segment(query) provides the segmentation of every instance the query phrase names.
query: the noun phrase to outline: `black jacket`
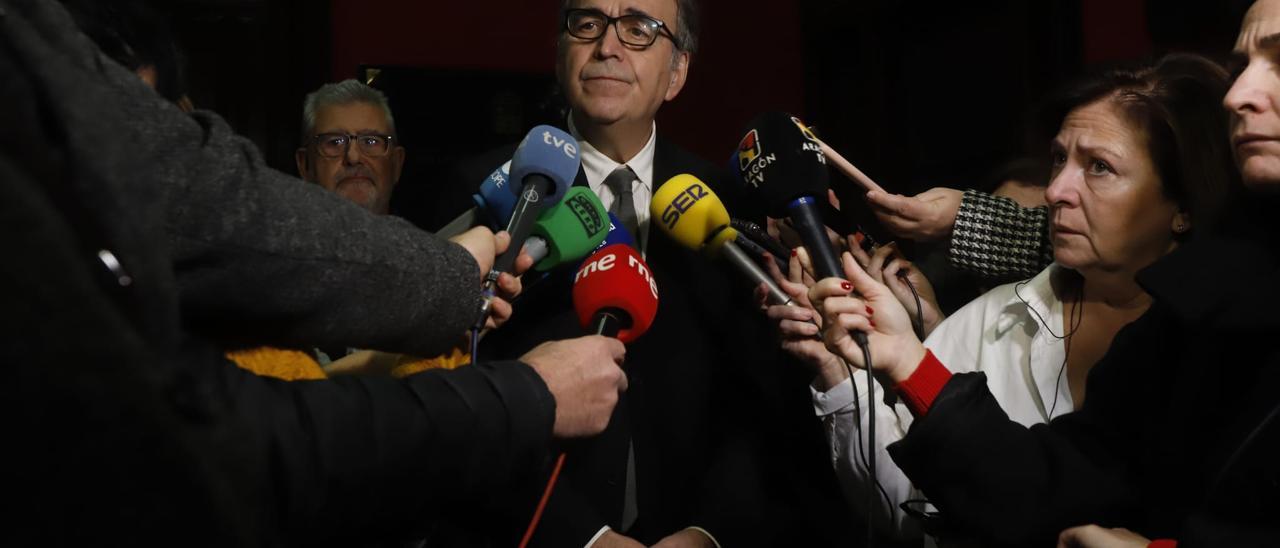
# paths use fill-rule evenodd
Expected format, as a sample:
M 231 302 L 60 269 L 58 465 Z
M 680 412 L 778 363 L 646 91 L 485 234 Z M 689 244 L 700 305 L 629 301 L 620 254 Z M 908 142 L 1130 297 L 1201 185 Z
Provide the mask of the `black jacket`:
M 229 545 L 332 544 L 420 535 L 439 508 L 463 505 L 545 464 L 555 405 L 539 377 L 520 363 L 497 363 L 405 378 L 287 383 L 256 377 L 225 361 L 215 340 L 366 344 L 423 353 L 457 338 L 457 310 L 472 310 L 478 297 L 476 267 L 464 251 L 395 221 L 375 219 L 319 189 L 265 168 L 255 150 L 212 115 L 184 116 L 95 49 L 55 1 L 2 0 L 0 9 L 0 192 L 2 321 L 3 413 L 9 458 L 4 480 L 14 505 L 2 534 L 9 544 Z
M 1275 546 L 1280 534 L 1280 384 L 1280 356 L 1275 341 L 1280 332 L 1279 252 L 1269 237 L 1223 238 L 1187 244 L 1139 274 L 1139 282 L 1156 299 L 1149 312 L 1116 335 L 1112 348 L 1088 375 L 1085 404 L 1077 411 L 1028 429 L 1008 420 L 987 389 L 983 374 L 958 374 L 949 381 L 925 417 L 917 419 L 907 436 L 889 449 L 895 461 L 954 525 L 990 543 L 1013 546 L 1051 545 L 1061 529 L 1088 523 L 1130 528 L 1151 538 L 1178 538 L 1181 546 Z M 1268 223 L 1256 222 L 1250 229 L 1264 231 Z

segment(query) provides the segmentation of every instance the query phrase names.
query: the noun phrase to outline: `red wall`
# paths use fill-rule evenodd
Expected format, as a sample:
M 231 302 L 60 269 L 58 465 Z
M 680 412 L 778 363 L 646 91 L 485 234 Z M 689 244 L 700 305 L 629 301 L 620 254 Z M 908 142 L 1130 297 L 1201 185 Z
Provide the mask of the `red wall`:
M 468 69 L 544 73 L 553 73 L 559 3 L 549 0 L 495 3 L 472 0 L 468 2 L 332 0 L 332 78 L 339 79 L 354 75 L 359 64 L 385 64 L 431 68 Z M 796 3 L 764 0 L 713 0 L 702 2 L 703 21 L 700 52 L 694 58 L 688 83 L 681 95 L 661 110 L 658 121 L 663 135 L 720 164 L 736 146 L 741 128 L 754 114 L 766 110 L 784 110 L 803 115 L 803 74 L 799 8 Z
M 1102 62 L 1128 60 L 1140 58 L 1150 54 L 1152 50 L 1151 42 L 1147 29 L 1145 0 L 1083 0 L 1081 6 L 1083 63 L 1087 66 Z

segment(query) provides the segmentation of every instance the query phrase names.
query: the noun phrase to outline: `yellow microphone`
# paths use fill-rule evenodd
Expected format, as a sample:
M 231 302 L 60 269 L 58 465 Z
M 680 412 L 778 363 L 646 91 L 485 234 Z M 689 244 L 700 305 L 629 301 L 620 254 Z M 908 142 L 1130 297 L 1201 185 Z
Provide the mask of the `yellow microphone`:
M 654 193 L 651 203 L 651 222 L 656 222 L 663 232 L 684 247 L 711 255 L 723 257 L 756 284 L 764 283 L 768 290 L 768 299 L 771 304 L 791 305 L 791 299 L 735 242 L 738 232 L 730 226 L 731 217 L 720 199 L 706 184 L 693 175 L 681 174 L 670 179 Z

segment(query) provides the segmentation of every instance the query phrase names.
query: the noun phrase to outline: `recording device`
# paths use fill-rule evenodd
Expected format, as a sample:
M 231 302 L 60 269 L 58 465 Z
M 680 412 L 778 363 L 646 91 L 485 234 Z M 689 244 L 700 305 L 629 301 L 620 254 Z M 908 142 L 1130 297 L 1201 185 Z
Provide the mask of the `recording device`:
M 505 187 L 517 197 L 506 231 L 510 234 L 512 243 L 507 250 L 496 258 L 493 267 L 486 276 L 482 289 L 484 298 L 480 314 L 474 327 L 478 332 L 487 318 L 499 274 L 511 271 L 525 241 L 532 231 L 534 224 L 544 209 L 559 202 L 565 195 L 577 174 L 580 164 L 578 142 L 562 130 L 544 124 L 532 128 L 516 149 L 511 162 L 511 179 Z
M 693 175 L 683 174 L 671 178 L 654 193 L 651 204 L 651 222 L 657 222 L 662 231 L 684 247 L 724 258 L 756 284 L 764 283 L 768 289 L 768 299 L 771 304 L 791 304 L 791 298 L 777 285 L 735 241 L 739 236 L 738 231 L 731 227 L 731 219 L 722 202 L 708 186 Z
M 840 264 L 828 238 L 822 212 L 829 188 L 828 181 L 827 160 L 822 150 L 822 143 L 802 121 L 786 113 L 770 112 L 756 116 L 738 146 L 738 167 L 746 192 L 756 198 L 772 217 L 787 217 L 809 253 L 817 278 L 844 277 Z M 866 346 L 866 335 L 855 331 L 852 335 L 859 345 Z
M 630 343 L 647 331 L 656 316 L 658 304 L 658 289 L 652 273 L 634 248 L 624 244 L 613 244 L 598 251 L 589 257 L 578 270 L 575 276 L 572 292 L 574 307 L 581 325 L 593 333 L 617 338 L 624 343 Z

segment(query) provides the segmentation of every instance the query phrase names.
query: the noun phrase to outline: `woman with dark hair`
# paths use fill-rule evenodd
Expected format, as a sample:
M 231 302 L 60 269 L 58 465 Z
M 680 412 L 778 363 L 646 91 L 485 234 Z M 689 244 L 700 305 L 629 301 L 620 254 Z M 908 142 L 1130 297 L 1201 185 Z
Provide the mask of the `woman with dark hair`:
M 1032 279 L 997 287 L 967 305 L 937 326 L 923 343 L 911 336 L 920 354 L 927 350 L 954 372 L 984 372 L 987 387 L 1008 418 L 1024 426 L 1045 423 L 1080 406 L 1085 397 L 1085 376 L 1111 345 L 1118 331 L 1147 311 L 1152 299 L 1135 280 L 1136 274 L 1214 222 L 1228 194 L 1238 186 L 1225 141 L 1226 117 L 1218 105 L 1229 84 L 1226 71 L 1200 56 L 1171 55 L 1150 64 L 1104 71 L 1070 87 L 1045 110 L 1057 132 L 1051 143 L 1052 177 L 1045 194 L 1050 206 L 1055 262 Z M 868 402 L 859 409 L 853 402 L 865 400 L 866 380 L 849 378 L 839 357 L 860 364 L 862 351 L 834 345 L 832 354 L 811 349 L 807 356 L 819 372 L 813 397 L 819 415 L 835 415 L 829 432 L 837 471 L 847 491 L 884 490 L 884 508 L 872 509 L 878 514 L 892 514 L 899 503 L 922 496 L 889 458 L 880 458 L 874 486 L 859 451 L 867 442 L 867 405 L 878 405 L 875 452 L 885 454 L 889 444 L 904 438 L 913 421 L 907 400 L 890 407 L 882 401 Z M 898 300 L 883 305 L 893 313 L 874 311 L 849 296 L 853 285 L 829 278 L 810 291 L 819 310 L 826 310 L 828 345 L 845 331 L 833 314 L 857 302 L 871 322 L 903 310 Z M 882 342 L 872 335 L 873 359 L 895 356 L 902 341 Z M 899 513 L 893 524 L 898 537 L 913 538 L 916 524 Z M 798 315 L 781 327 L 795 335 L 812 334 L 814 327 L 800 328 Z M 850 493 L 852 502 L 867 500 L 864 494 Z M 840 415 L 856 415 L 858 420 L 841 420 Z M 990 478 L 998 483 L 1016 478 Z

